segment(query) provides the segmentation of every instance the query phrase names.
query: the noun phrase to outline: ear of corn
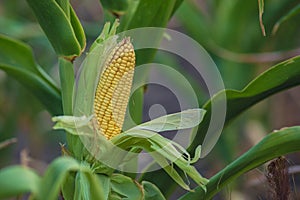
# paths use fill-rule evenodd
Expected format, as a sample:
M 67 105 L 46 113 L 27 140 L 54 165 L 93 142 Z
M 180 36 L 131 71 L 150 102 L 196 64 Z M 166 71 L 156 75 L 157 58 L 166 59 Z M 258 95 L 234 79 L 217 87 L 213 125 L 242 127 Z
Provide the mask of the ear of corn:
M 115 136 L 121 133 L 127 106 L 129 99 L 133 76 L 134 72 L 135 60 L 135 56 L 134 49 L 130 41 L 130 38 L 126 38 L 117 44 L 108 57 L 105 63 L 105 67 L 100 77 L 95 94 L 94 103 L 94 113 L 97 121 L 98 129 L 108 140 Z

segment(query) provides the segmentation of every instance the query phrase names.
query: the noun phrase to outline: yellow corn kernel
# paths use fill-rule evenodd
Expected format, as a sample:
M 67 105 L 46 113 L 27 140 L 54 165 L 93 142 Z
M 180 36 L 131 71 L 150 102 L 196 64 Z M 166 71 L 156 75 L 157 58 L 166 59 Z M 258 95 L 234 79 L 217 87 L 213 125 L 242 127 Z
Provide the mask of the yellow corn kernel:
M 105 67 L 100 77 L 97 87 L 95 95 L 94 104 L 94 111 L 97 122 L 98 128 L 105 137 L 109 139 L 121 133 L 127 106 L 129 99 L 132 83 L 134 71 L 135 63 L 135 56 L 134 49 L 130 41 L 130 38 L 125 38 L 115 47 L 105 63 Z

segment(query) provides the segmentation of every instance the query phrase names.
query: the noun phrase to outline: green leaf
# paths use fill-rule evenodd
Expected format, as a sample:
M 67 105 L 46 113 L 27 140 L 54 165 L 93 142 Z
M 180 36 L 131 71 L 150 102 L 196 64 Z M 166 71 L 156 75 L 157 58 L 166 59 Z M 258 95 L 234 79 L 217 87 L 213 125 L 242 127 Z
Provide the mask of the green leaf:
M 82 52 L 85 50 L 86 44 L 86 38 L 84 30 L 74 10 L 71 6 L 72 5 L 68 4 L 70 5 L 70 22 L 72 26 L 73 30 L 77 40 L 80 45 L 81 49 L 81 53 Z M 65 0 L 68 1 L 69 4 L 69 1 L 70 0 Z
M 52 162 L 45 173 L 45 174 L 39 183 L 39 187 L 36 194 L 37 199 L 42 199 L 53 200 L 57 199 L 59 195 L 61 190 L 65 198 L 74 196 L 74 199 L 96 199 L 105 200 L 102 183 L 98 179 L 97 175 L 92 171 L 87 163 L 78 163 L 78 161 L 73 158 L 69 157 L 59 157 Z
M 171 164 L 169 164 L 168 160 L 163 156 L 162 156 L 157 153 L 151 153 L 151 155 L 154 159 L 156 163 L 157 163 L 161 166 L 163 166 L 163 169 L 167 175 L 168 175 L 181 187 L 186 190 L 191 190 L 189 186 L 183 179 L 179 174 L 174 168 Z
M 29 46 L 19 41 L 0 35 L 0 69 L 4 70 L 7 74 L 13 77 L 17 80 L 34 94 L 45 106 L 50 113 L 58 115 L 62 113 L 62 109 L 60 92 L 54 82 L 46 72 L 40 67 L 36 64 L 34 60 L 32 51 Z
M 188 175 L 199 185 L 203 186 L 207 181 L 207 179 L 202 177 L 197 171 L 191 164 L 195 162 L 199 159 L 200 155 L 200 146 L 196 152 L 196 158 L 192 159 L 186 150 L 178 144 L 173 141 L 163 137 L 155 132 L 147 130 L 137 130 L 133 129 L 117 135 L 110 140 L 117 146 L 126 150 L 134 149 L 139 148 L 148 152 L 154 159 L 167 173 L 177 183 L 186 190 L 190 190 L 189 186 L 186 184 L 177 172 L 175 168 L 171 167 L 173 163 L 179 167 L 182 171 Z
M 66 115 L 72 115 L 73 113 L 73 97 L 74 93 L 75 79 L 74 70 L 72 62 L 62 58 L 59 58 L 59 71 L 61 86 L 62 103 L 63 107 L 63 113 Z M 69 149 L 70 152 L 74 153 L 74 147 L 75 149 L 74 143 L 77 139 L 75 135 L 67 134 L 66 137 Z
M 98 178 L 100 181 L 102 185 L 104 195 L 105 199 L 108 199 L 110 191 L 110 178 L 107 176 L 103 174 L 97 174 Z
M 209 46 L 206 44 L 211 42 L 211 40 L 212 34 L 210 33 L 211 25 L 212 24 L 208 23 L 206 18 L 193 3 L 194 2 L 186 1 L 182 3 L 182 4 L 178 11 L 175 15 L 176 19 L 178 19 L 181 24 L 191 37 L 197 39 L 198 43 L 202 45 L 206 48 Z M 194 19 L 192 20 L 187 20 L 189 19 Z M 194 25 L 197 24 L 197 26 Z
M 18 196 L 23 194 L 30 193 L 34 198 L 37 194 L 39 189 L 40 183 L 40 178 L 35 172 L 30 169 L 26 167 L 18 166 L 12 166 L 0 170 L 0 199 L 5 199 L 11 197 Z
M 214 146 L 218 139 L 215 135 L 205 135 L 210 121 L 211 113 L 211 101 L 217 101 L 220 97 L 226 93 L 227 106 L 227 111 L 226 115 L 225 124 L 227 124 L 234 118 L 244 111 L 260 101 L 278 92 L 285 90 L 289 88 L 300 84 L 300 56 L 298 56 L 287 60 L 274 66 L 260 75 L 255 79 L 248 84 L 245 88 L 240 91 L 228 89 L 218 94 L 212 98 L 212 100 L 207 102 L 202 108 L 208 111 L 204 117 L 203 122 L 199 126 L 197 134 L 192 143 L 189 150 L 193 151 L 199 144 L 202 144 L 202 153 L 201 157 L 203 157 L 209 153 Z
M 114 36 L 118 25 L 118 21 L 114 21 L 116 22 L 110 27 L 110 23 L 106 23 L 100 35 L 92 45 L 89 52 L 87 56 L 84 60 L 82 65 L 82 69 L 79 77 L 78 82 L 77 88 L 75 94 L 74 105 L 72 113 L 75 116 L 89 116 L 93 115 L 95 92 L 96 94 L 96 88 L 101 74 L 104 69 L 106 61 L 111 51 L 116 47 L 117 43 L 117 36 Z M 74 156 L 79 159 L 83 158 L 83 146 L 81 140 L 76 136 L 72 135 L 68 137 L 68 144 Z M 70 90 L 65 94 L 67 102 L 65 102 L 68 109 L 68 114 L 70 114 L 70 104 L 72 103 L 72 99 L 70 99 L 70 91 L 73 89 L 69 81 L 65 80 L 65 85 L 67 90 Z M 69 70 L 67 72 L 70 70 L 70 66 L 62 66 L 61 70 Z M 74 81 L 71 76 L 68 80 Z M 67 77 L 68 73 L 65 73 Z
M 45 199 L 52 200 L 57 199 L 58 196 L 60 192 L 62 186 L 67 187 L 64 183 L 67 179 L 68 176 L 71 171 L 78 171 L 80 168 L 80 164 L 74 159 L 70 157 L 59 157 L 52 162 L 45 173 L 41 181 L 40 189 L 38 194 L 38 198 L 41 199 Z M 74 187 L 71 184 L 70 187 Z
M 272 33 L 274 36 L 281 25 L 283 23 L 287 21 L 300 13 L 300 4 L 299 4 L 292 9 L 286 14 L 279 19 L 274 26 L 272 30 Z
M 74 199 L 90 199 L 89 192 L 88 194 L 89 189 L 88 186 L 90 185 L 87 182 L 86 178 L 83 173 L 82 174 L 79 170 L 76 174 L 75 183 L 74 195 Z
M 79 136 L 90 144 L 96 144 L 95 147 L 97 148 L 96 152 L 101 152 L 101 154 L 95 155 L 97 159 L 104 163 L 108 162 L 110 166 L 119 167 L 119 165 L 126 165 L 125 160 L 128 158 L 124 151 L 117 150 L 120 148 L 127 150 L 136 155 L 137 155 L 137 149 L 144 150 L 150 153 L 150 154 L 159 165 L 182 187 L 187 190 L 190 190 L 189 186 L 184 182 L 182 178 L 170 164 L 173 163 L 179 167 L 182 171 L 188 175 L 199 185 L 204 185 L 207 181 L 207 179 L 203 178 L 191 164 L 197 161 L 200 157 L 200 145 L 196 150 L 194 159 L 192 159 L 186 150 L 178 144 L 173 141 L 163 137 L 155 132 L 147 130 L 133 128 L 114 137 L 109 142 L 100 134 L 95 137 L 95 132 L 91 122 L 91 117 L 84 117 L 62 116 L 60 117 L 54 117 L 52 121 L 57 122 L 54 129 L 64 129 L 75 136 Z M 162 117 L 152 121 L 157 122 L 154 127 L 157 131 L 158 127 L 157 124 L 166 124 L 162 119 L 166 119 L 171 125 L 164 129 L 159 128 L 159 130 L 172 130 L 180 128 L 190 128 L 199 124 L 203 115 L 204 111 L 200 109 L 193 109 L 170 115 Z M 147 125 L 146 128 L 153 129 L 153 127 Z M 187 120 L 183 119 L 187 116 Z M 114 145 L 110 145 L 111 141 Z M 112 154 L 114 159 L 111 159 Z
M 103 8 L 108 10 L 114 14 L 119 15 L 123 15 L 126 11 L 128 7 L 130 0 L 113 0 L 115 1 L 107 0 L 100 0 L 101 4 L 102 4 Z
M 137 200 L 141 200 L 145 199 L 143 197 L 142 187 L 139 184 L 129 177 L 125 176 L 121 174 L 114 174 L 110 177 L 111 181 L 111 188 L 114 193 L 116 193 L 125 200 L 129 200 L 133 199 Z
M 59 70 L 61 86 L 62 98 L 63 106 L 63 110 L 65 115 L 72 115 L 73 113 L 73 97 L 75 78 L 73 64 L 69 61 L 62 58 L 59 58 Z
M 52 45 L 57 54 L 60 56 L 66 57 L 70 60 L 77 56 L 79 56 L 85 47 L 85 37 L 83 29 L 77 17 L 68 0 L 62 0 L 58 1 L 52 0 L 27 0 L 28 4 L 32 9 L 36 16 L 38 20 L 40 25 L 44 31 Z
M 104 194 L 102 185 L 95 174 L 93 174 L 91 170 L 87 167 L 82 166 L 80 171 L 77 172 L 76 178 L 74 199 L 95 199 L 104 200 L 106 199 Z
M 103 186 L 99 180 L 97 179 L 96 174 L 92 173 L 92 171 L 90 170 L 86 171 L 85 170 L 85 175 L 87 178 L 89 185 L 90 183 L 90 187 L 91 199 L 93 199 L 106 200 L 105 195 L 106 192 L 103 191 Z
M 225 125 L 229 123 L 233 119 L 250 107 L 255 104 L 271 95 L 289 88 L 300 84 L 300 57 L 295 57 L 288 60 L 278 64 L 266 71 L 246 86 L 243 90 L 239 91 L 233 90 L 226 90 L 227 102 L 227 113 L 225 121 Z M 197 134 L 188 150 L 190 152 L 194 151 L 198 144 L 202 144 L 202 157 L 208 154 L 214 146 L 217 141 L 218 137 L 215 135 L 211 135 L 207 136 L 205 135 L 209 126 L 211 115 L 211 108 L 210 108 L 212 100 L 217 100 L 222 94 L 218 94 L 210 101 L 209 101 L 202 107 L 207 111 L 201 123 L 198 128 Z M 160 170 L 155 172 L 150 172 L 144 175 L 143 179 L 149 180 L 157 185 L 164 192 L 173 187 L 172 183 L 170 178 Z M 158 172 L 161 176 L 157 177 L 154 175 Z M 206 142 L 204 144 L 203 142 L 205 138 Z
M 143 181 L 142 184 L 144 191 L 145 196 L 144 199 L 147 200 L 165 200 L 165 198 L 157 187 L 153 184 L 147 181 Z
M 170 18 L 174 12 L 175 8 L 177 9 L 180 4 L 178 1 L 174 0 L 168 0 L 164 1 L 156 0 L 148 1 L 150 0 L 139 0 L 141 1 L 132 0 L 130 3 L 129 9 L 126 13 L 121 19 L 121 22 L 120 31 L 128 30 L 130 29 L 142 27 L 165 27 L 167 24 Z
M 63 197 L 68 200 L 69 199 L 74 199 L 75 184 L 75 180 L 76 172 L 69 172 L 69 173 L 66 177 L 65 182 L 63 184 L 61 189 Z
M 202 109 L 189 109 L 184 111 L 172 114 L 166 115 L 138 125 L 131 129 L 141 129 L 150 130 L 156 132 L 185 129 L 192 128 L 198 125 L 202 120 L 204 115 L 205 115 L 205 111 Z
M 183 0 L 176 0 L 176 2 L 175 2 L 171 16 L 172 17 L 175 13 L 179 7 L 180 7 L 183 2 Z
M 236 178 L 245 173 L 257 167 L 270 160 L 283 155 L 294 152 L 300 151 L 300 126 L 295 126 L 297 127 L 284 128 L 278 131 L 275 131 L 267 136 L 260 142 L 245 153 L 240 157 L 220 171 L 210 179 L 207 185 L 206 184 L 207 191 L 205 192 L 199 187 L 195 189 L 195 192 L 188 193 L 180 198 L 181 200 L 206 199 L 210 199 L 219 191 L 225 186 L 227 185 Z
M 120 27 L 118 31 L 120 32 L 136 28 L 145 27 L 166 27 L 169 20 L 181 3 L 181 0 L 168 0 L 164 1 L 156 0 L 148 1 L 150 0 L 130 0 L 128 8 L 125 15 L 123 15 L 120 21 Z M 140 88 L 133 94 L 129 102 L 129 106 L 130 114 L 132 118 L 136 124 L 140 124 L 142 121 L 142 111 L 143 102 L 144 88 Z M 149 49 L 145 50 L 140 50 L 136 51 L 136 65 L 138 66 L 142 64 L 151 62 L 153 60 L 156 50 L 154 49 Z M 138 80 L 146 80 L 148 73 L 146 70 L 141 77 L 134 77 L 134 83 Z M 153 42 L 158 43 L 163 34 L 162 32 L 160 37 L 153 39 Z

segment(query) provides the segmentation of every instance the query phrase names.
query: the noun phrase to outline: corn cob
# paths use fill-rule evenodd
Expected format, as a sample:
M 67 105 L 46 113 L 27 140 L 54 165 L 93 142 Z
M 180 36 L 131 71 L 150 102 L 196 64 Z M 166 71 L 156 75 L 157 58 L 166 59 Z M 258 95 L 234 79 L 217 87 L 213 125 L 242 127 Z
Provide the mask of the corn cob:
M 97 122 L 98 128 L 101 132 L 108 140 L 117 135 L 121 133 L 127 106 L 129 99 L 130 92 L 133 78 L 135 62 L 135 56 L 134 49 L 130 41 L 130 38 L 124 38 L 112 51 L 106 61 L 104 69 L 100 77 L 97 87 L 95 95 L 94 104 L 94 111 Z

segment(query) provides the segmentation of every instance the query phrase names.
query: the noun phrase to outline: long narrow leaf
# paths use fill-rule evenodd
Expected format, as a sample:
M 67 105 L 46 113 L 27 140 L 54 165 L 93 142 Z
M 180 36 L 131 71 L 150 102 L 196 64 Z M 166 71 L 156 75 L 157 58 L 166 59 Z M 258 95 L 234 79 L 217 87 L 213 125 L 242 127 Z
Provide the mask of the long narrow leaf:
M 297 127 L 285 128 L 271 133 L 267 136 L 260 142 L 245 153 L 240 157 L 219 172 L 211 178 L 206 186 L 207 190 L 205 193 L 202 188 L 198 187 L 195 192 L 188 193 L 180 198 L 182 200 L 193 200 L 210 199 L 219 191 L 230 182 L 236 178 L 252 169 L 253 169 L 274 158 L 293 152 L 300 151 L 300 126 L 295 126 Z
M 75 190 L 74 199 L 93 199 L 106 200 L 105 196 L 105 192 L 102 190 L 104 189 L 101 182 L 98 179 L 97 175 L 93 173 L 92 172 L 88 167 L 82 166 L 81 167 L 80 171 L 77 172 L 76 181 L 75 186 L 76 184 Z
M 300 4 L 299 4 L 292 9 L 285 15 L 283 16 L 277 21 L 272 30 L 272 33 L 273 35 L 276 34 L 277 31 L 281 25 L 283 23 L 292 18 L 300 13 Z
M 1 65 L 1 62 L 0 64 L 0 69 L 4 70 L 6 73 L 13 77 L 30 91 L 34 95 L 35 95 L 50 113 L 54 115 L 57 115 L 62 113 L 61 97 L 59 93 L 55 90 L 47 83 L 40 77 L 26 70 L 16 68 L 13 66 Z
M 168 0 L 164 1 L 156 0 L 148 1 L 150 0 L 141 0 L 139 1 L 131 0 L 125 15 L 121 17 L 119 32 L 142 27 L 166 27 L 169 20 L 173 14 L 180 5 L 182 0 Z M 142 121 L 142 111 L 143 102 L 144 88 L 139 88 L 132 96 L 129 102 L 129 107 L 131 116 L 134 121 L 139 125 Z M 157 50 L 153 49 L 146 49 L 136 51 L 136 65 L 138 66 L 142 64 L 151 62 L 152 61 Z M 142 76 L 134 78 L 134 82 L 137 80 L 146 80 L 149 73 L 145 71 Z M 163 33 L 161 33 L 161 37 L 152 38 L 153 43 L 158 43 L 161 38 Z
M 38 198 L 41 199 L 56 200 L 60 192 L 60 190 L 67 177 L 71 171 L 76 171 L 80 169 L 80 164 L 74 159 L 70 157 L 60 157 L 51 163 L 41 181 L 40 189 L 38 194 Z
M 1 170 L 0 173 L 0 199 L 5 199 L 11 197 L 18 196 L 23 194 L 30 193 L 33 197 L 37 195 L 39 189 L 40 183 L 40 178 L 35 172 L 30 169 L 26 167 L 18 166 L 11 166 L 13 167 L 8 167 Z
M 118 194 L 123 198 L 121 199 L 128 200 L 134 199 L 137 200 L 142 200 L 144 199 L 144 195 L 142 189 L 142 187 L 132 179 L 128 177 L 121 174 L 113 174 L 110 179 L 111 179 L 111 185 L 112 191 Z
M 71 59 L 75 56 L 79 56 L 85 47 L 85 38 L 83 30 L 80 25 L 79 21 L 74 12 L 68 1 L 65 0 L 64 2 L 63 7 L 54 0 L 26 0 L 34 12 L 38 20 L 40 25 L 44 31 L 56 52 L 59 56 L 63 56 Z M 63 9 L 70 9 L 70 13 L 66 10 Z M 64 6 L 66 3 L 69 6 Z
M 300 84 L 300 56 L 297 56 L 276 65 L 263 73 L 247 85 L 244 89 L 240 91 L 228 89 L 222 92 L 226 92 L 227 106 L 227 111 L 226 115 L 225 124 L 227 124 L 234 118 L 249 108 L 253 105 L 266 98 L 276 93 L 287 89 Z M 207 102 L 202 108 L 208 111 L 204 117 L 203 122 L 199 126 L 197 134 L 192 143 L 189 150 L 194 151 L 196 147 L 200 144 L 202 144 L 202 158 L 209 153 L 217 141 L 218 138 L 213 135 L 205 135 L 209 125 L 211 116 L 211 101 L 212 101 L 222 95 L 221 93 L 214 96 L 212 100 Z
M 60 92 L 54 82 L 43 69 L 38 66 L 35 62 L 33 57 L 33 53 L 29 46 L 21 42 L 2 35 L 0 35 L 0 69 L 5 71 L 9 75 L 13 77 L 33 93 L 45 106 L 50 113 L 58 115 L 62 113 L 62 109 Z
M 164 27 L 166 26 L 169 19 L 173 12 L 173 9 L 176 3 L 176 0 L 165 0 L 167 1 L 152 0 L 151 2 L 147 0 L 140 0 L 136 6 L 129 6 L 129 10 L 124 16 L 121 20 L 121 24 L 120 31 L 128 30 L 130 29 L 142 27 Z M 132 4 L 134 4 L 134 1 L 132 1 Z
M 234 118 L 258 102 L 267 98 L 276 93 L 300 84 L 300 57 L 298 56 L 278 64 L 268 70 L 259 76 L 245 87 L 242 91 L 230 90 L 226 90 L 227 102 L 227 113 L 225 121 L 225 124 L 227 124 Z M 199 126 L 197 133 L 191 145 L 188 150 L 190 152 L 194 151 L 199 144 L 202 144 L 202 156 L 207 155 L 213 147 L 217 141 L 214 135 L 206 136 L 206 132 L 209 126 L 211 115 L 211 101 L 209 101 L 202 107 L 207 111 L 204 117 L 202 122 Z M 166 191 L 173 186 L 171 186 L 172 180 L 160 170 L 159 172 L 150 172 L 144 175 L 143 179 L 149 180 L 157 185 L 162 191 Z M 153 174 L 159 173 L 161 174 L 158 178 Z M 218 98 L 218 95 L 214 97 L 214 98 Z M 206 140 L 204 143 L 204 139 Z
M 190 190 L 189 186 L 185 183 L 181 177 L 177 172 L 171 165 L 174 163 L 176 165 L 184 172 L 190 176 L 198 185 L 203 186 L 207 183 L 207 179 L 204 178 L 198 173 L 194 167 L 190 165 L 192 160 L 186 150 L 174 142 L 154 132 L 147 130 L 131 130 L 117 136 L 112 139 L 112 142 L 119 147 L 126 149 L 130 149 L 130 147 L 138 147 L 148 152 L 161 167 L 166 171 L 168 175 L 182 187 L 185 189 Z M 186 158 L 182 157 L 185 156 Z
M 143 181 L 142 184 L 144 190 L 145 196 L 145 200 L 165 200 L 165 198 L 157 187 L 153 184 L 147 181 Z

